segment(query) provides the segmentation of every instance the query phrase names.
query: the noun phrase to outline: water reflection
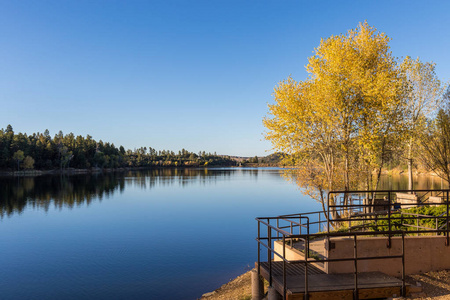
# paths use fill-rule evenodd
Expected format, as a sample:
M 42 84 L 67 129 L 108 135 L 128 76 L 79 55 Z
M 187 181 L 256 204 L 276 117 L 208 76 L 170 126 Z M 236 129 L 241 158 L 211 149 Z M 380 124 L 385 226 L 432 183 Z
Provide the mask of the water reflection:
M 210 185 L 219 180 L 223 181 L 230 177 L 234 172 L 244 172 L 255 180 L 258 175 L 258 169 L 246 169 L 214 168 L 212 169 L 166 169 L 90 174 L 83 174 L 68 176 L 44 176 L 15 178 L 5 177 L 0 177 L 0 217 L 10 216 L 16 213 L 20 214 L 28 207 L 35 209 L 42 209 L 46 211 L 53 206 L 57 208 L 71 208 L 83 205 L 88 205 L 94 201 L 110 197 L 117 192 L 123 192 L 125 188 L 130 187 L 142 189 L 150 189 L 156 187 L 178 186 L 182 187 L 193 184 L 204 185 Z M 279 176 L 279 172 L 274 172 L 273 176 Z
M 447 189 L 448 185 L 445 181 L 440 178 L 435 176 L 420 175 L 418 176 L 414 176 L 413 181 L 413 185 L 414 189 L 418 190 L 437 189 Z M 403 174 L 398 174 L 396 175 L 385 175 L 381 176 L 380 185 L 380 189 L 387 190 L 408 190 L 408 176 Z
M 26 208 L 41 209 L 47 211 L 50 207 L 63 208 L 72 208 L 83 205 L 88 205 L 95 201 L 110 197 L 117 192 L 121 193 L 127 188 L 150 189 L 157 187 L 168 187 L 172 186 L 183 187 L 194 184 L 203 186 L 215 184 L 215 182 L 229 179 L 235 172 L 245 172 L 247 178 L 256 180 L 261 169 L 221 168 L 213 168 L 209 169 L 167 169 L 136 171 L 130 171 L 94 174 L 87 174 L 68 176 L 46 176 L 14 178 L 4 177 L 0 179 L 0 217 L 10 216 L 14 214 L 21 214 Z M 416 176 L 414 180 L 414 189 L 438 189 L 447 188 L 449 185 L 436 176 Z M 381 176 L 380 188 L 389 190 L 408 189 L 408 179 L 406 175 Z M 274 172 L 268 172 L 264 168 L 265 176 L 280 177 L 279 169 L 274 169 Z
M 97 199 L 101 201 L 105 197 L 107 197 L 116 191 L 125 189 L 124 178 L 117 174 L 112 173 L 105 175 L 92 175 L 60 176 L 47 176 L 16 178 L 0 178 L 0 215 L 3 219 L 4 215 L 10 216 L 15 213 L 22 213 L 27 206 L 40 209 L 47 211 L 52 205 L 58 208 L 66 207 L 71 208 L 85 204 L 89 205 L 93 201 Z

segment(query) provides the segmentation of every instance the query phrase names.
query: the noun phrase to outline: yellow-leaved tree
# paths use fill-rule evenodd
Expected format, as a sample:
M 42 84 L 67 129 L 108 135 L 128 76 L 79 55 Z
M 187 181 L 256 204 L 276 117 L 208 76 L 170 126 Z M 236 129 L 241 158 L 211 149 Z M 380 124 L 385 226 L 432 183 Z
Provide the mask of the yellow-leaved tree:
M 298 82 L 290 78 L 280 82 L 273 92 L 275 103 L 269 105 L 269 116 L 262 121 L 267 129 L 266 138 L 271 141 L 274 149 L 298 156 L 299 175 L 297 180 L 302 181 L 304 186 L 317 187 L 321 190 L 308 193 L 316 199 L 324 203 L 326 191 L 335 190 L 349 190 L 362 187 L 371 188 L 378 185 L 379 176 L 374 184 L 371 175 L 375 169 L 379 171 L 383 164 L 385 155 L 397 136 L 396 132 L 403 128 L 406 111 L 404 97 L 407 90 L 405 77 L 389 48 L 389 38 L 364 22 L 355 29 L 343 34 L 322 39 L 306 67 L 310 75 L 306 80 Z
M 414 60 L 408 56 L 403 61 L 401 65 L 402 70 L 406 78 L 408 86 L 408 90 L 405 96 L 406 104 L 409 113 L 405 120 L 404 146 L 404 156 L 407 160 L 408 164 L 408 189 L 412 191 L 413 187 L 412 171 L 413 165 L 413 160 L 419 147 L 417 147 L 426 128 L 426 122 L 437 114 L 439 108 L 442 101 L 442 96 L 444 91 L 442 83 L 438 78 L 435 71 L 435 64 L 431 62 L 421 62 L 418 58 Z

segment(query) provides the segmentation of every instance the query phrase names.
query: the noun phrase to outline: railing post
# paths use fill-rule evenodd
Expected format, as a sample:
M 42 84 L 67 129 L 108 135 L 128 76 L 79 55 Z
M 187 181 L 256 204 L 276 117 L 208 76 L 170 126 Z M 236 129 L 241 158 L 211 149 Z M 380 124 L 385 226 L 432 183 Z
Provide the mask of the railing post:
M 388 243 L 387 247 L 390 248 L 391 248 L 391 194 L 392 193 L 388 192 L 388 233 Z
M 268 218 L 267 220 L 268 225 L 269 223 L 268 230 L 268 242 L 267 257 L 269 265 L 269 286 L 272 286 L 272 267 L 271 250 L 272 246 L 271 237 L 271 233 L 270 222 Z
M 308 250 L 307 254 L 307 258 L 309 258 L 309 251 L 310 243 L 309 239 L 310 231 L 309 217 L 307 217 L 307 238 L 308 236 L 307 241 Z
M 318 218 L 318 232 L 321 232 L 321 214 L 319 211 Z
M 447 227 L 446 234 L 446 246 L 450 246 L 450 242 L 449 229 L 449 216 L 449 194 L 450 190 L 447 190 L 447 198 L 446 205 L 447 209 L 446 222 L 446 229 Z
M 405 274 L 405 233 L 406 232 L 402 231 L 402 297 L 405 297 L 406 295 L 406 291 Z
M 277 228 L 279 228 L 279 219 L 277 219 Z M 279 238 L 279 234 L 280 234 L 277 230 L 277 238 Z
M 328 216 L 327 221 L 327 233 L 331 232 L 330 231 L 330 217 L 331 219 L 330 212 L 330 193 L 328 193 L 327 200 L 327 212 Z
M 285 236 L 283 233 L 283 299 L 286 299 L 287 293 L 287 286 L 286 269 L 286 263 L 285 258 L 286 260 L 285 249 Z
M 417 231 L 419 231 L 420 230 L 419 225 L 419 216 L 417 213 L 416 223 Z M 417 232 L 417 236 L 421 235 L 419 233 L 419 232 Z
M 294 223 L 290 222 L 290 233 L 292 236 L 293 232 L 293 224 Z M 290 242 L 290 246 L 293 247 L 293 239 L 291 238 L 289 238 Z M 283 233 L 283 237 L 285 237 L 284 235 Z
M 309 252 L 309 235 L 306 236 L 305 245 L 305 257 L 304 255 L 305 261 L 305 288 L 304 299 L 307 300 L 309 299 L 308 288 L 308 255 L 307 255 Z
M 301 236 L 302 232 L 302 218 L 300 214 L 299 220 L 299 224 L 300 224 L 299 229 L 299 233 Z
M 359 299 L 358 286 L 358 274 L 357 259 L 358 255 L 357 254 L 357 236 L 355 232 L 354 237 L 354 269 L 355 271 L 354 276 L 355 284 L 354 295 L 354 299 L 357 300 Z
M 438 235 L 438 229 L 439 231 L 438 222 L 438 217 L 436 217 L 435 224 L 436 235 Z
M 260 261 L 261 260 L 260 257 L 261 252 L 260 235 L 260 222 L 258 219 L 258 259 L 257 263 L 258 261 L 257 269 L 258 277 L 260 274 L 260 264 L 261 266 Z

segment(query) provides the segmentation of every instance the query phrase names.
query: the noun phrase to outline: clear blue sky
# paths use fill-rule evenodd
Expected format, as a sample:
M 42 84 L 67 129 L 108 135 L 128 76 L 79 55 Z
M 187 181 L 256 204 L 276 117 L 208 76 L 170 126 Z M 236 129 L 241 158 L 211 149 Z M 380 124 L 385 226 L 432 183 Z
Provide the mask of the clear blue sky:
M 263 137 L 262 119 L 267 112 L 274 86 L 290 75 L 298 81 L 307 77 L 304 66 L 322 37 L 343 33 L 365 21 L 392 38 L 391 46 L 393 54 L 398 57 L 410 56 L 436 62 L 438 76 L 443 80 L 450 80 L 450 1 L 265 1 L 261 0 L 149 1 L 75 0 L 74 1 L 0 1 L 0 128 L 11 124 L 16 132 L 32 133 L 49 129 L 52 136 L 61 130 L 66 134 L 87 135 L 131 149 L 142 146 L 178 151 L 182 148 L 196 152 L 203 150 L 220 154 L 251 156 L 268 155 L 271 145 Z

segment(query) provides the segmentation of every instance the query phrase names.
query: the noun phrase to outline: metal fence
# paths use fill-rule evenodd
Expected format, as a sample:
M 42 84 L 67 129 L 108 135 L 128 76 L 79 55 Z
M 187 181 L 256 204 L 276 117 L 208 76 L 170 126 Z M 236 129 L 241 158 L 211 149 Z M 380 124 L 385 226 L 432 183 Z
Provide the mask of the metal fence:
M 269 285 L 272 286 L 272 260 L 276 255 L 281 259 L 283 266 L 283 296 L 286 300 L 287 287 L 286 282 L 286 265 L 304 264 L 305 299 L 308 299 L 308 265 L 312 263 L 324 263 L 346 261 L 354 261 L 354 298 L 358 300 L 358 261 L 365 260 L 390 259 L 401 259 L 402 265 L 402 293 L 403 297 L 406 291 L 405 276 L 405 236 L 412 235 L 446 235 L 446 245 L 449 246 L 449 224 L 450 220 L 449 209 L 449 190 L 400 190 L 392 191 L 387 190 L 383 191 L 333 191 L 328 193 L 326 211 L 320 211 L 269 217 L 256 218 L 258 226 L 258 274 L 261 274 L 261 246 L 267 250 L 266 257 L 268 265 Z M 352 237 L 354 242 L 354 252 L 352 258 L 330 259 L 326 257 L 310 261 L 310 241 L 319 238 L 323 238 L 328 240 L 333 237 Z M 387 238 L 387 247 L 391 247 L 391 237 L 396 236 L 401 236 L 402 246 L 400 255 L 359 257 L 357 252 L 358 238 L 364 236 L 382 236 Z M 302 242 L 304 246 L 304 260 L 286 260 L 286 245 L 289 241 L 292 247 L 293 241 Z M 439 206 L 444 211 L 439 216 L 433 216 L 411 212 L 410 207 Z M 278 253 L 273 246 L 273 241 L 282 240 L 282 253 Z M 430 197 L 441 198 L 441 203 L 427 203 Z M 433 227 L 420 225 L 424 222 L 431 223 Z M 401 197 L 408 198 L 408 203 L 402 203 Z

